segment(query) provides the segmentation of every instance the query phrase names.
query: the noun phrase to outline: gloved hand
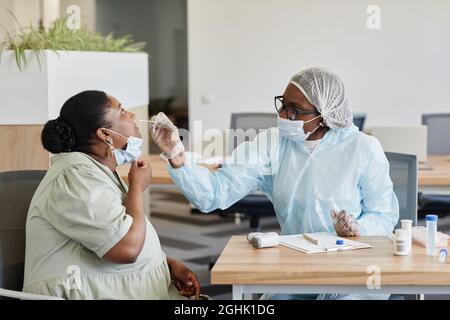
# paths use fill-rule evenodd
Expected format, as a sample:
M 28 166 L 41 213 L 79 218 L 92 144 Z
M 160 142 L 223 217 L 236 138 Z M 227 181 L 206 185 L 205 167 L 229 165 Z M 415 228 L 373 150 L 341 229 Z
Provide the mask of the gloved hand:
M 167 160 L 172 158 L 181 153 L 185 151 L 184 147 L 180 139 L 178 129 L 164 113 L 160 112 L 156 115 L 151 118 L 150 127 L 151 136 L 162 152 L 161 157 Z
M 337 234 L 339 236 L 347 237 L 360 236 L 360 228 L 358 223 L 353 216 L 347 213 L 343 209 L 338 213 L 334 212 L 336 211 L 331 211 L 331 215 L 333 219 L 333 224 Z

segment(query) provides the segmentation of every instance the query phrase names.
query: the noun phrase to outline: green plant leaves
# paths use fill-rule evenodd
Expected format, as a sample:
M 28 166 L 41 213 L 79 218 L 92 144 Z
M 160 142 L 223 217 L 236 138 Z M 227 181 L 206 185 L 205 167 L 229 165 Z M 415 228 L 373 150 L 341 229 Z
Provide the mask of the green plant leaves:
M 116 38 L 111 34 L 104 36 L 89 30 L 84 26 L 74 31 L 67 26 L 67 18 L 62 18 L 54 21 L 48 29 L 21 26 L 13 14 L 11 12 L 19 27 L 18 32 L 14 35 L 7 31 L 5 41 L 0 42 L 0 58 L 3 50 L 14 50 L 16 63 L 20 71 L 27 63 L 27 57 L 24 50 L 31 50 L 36 56 L 39 66 L 41 67 L 42 50 L 52 50 L 57 53 L 58 50 L 77 51 L 97 51 L 120 52 L 142 52 L 145 46 L 145 42 L 134 42 L 132 37 L 128 35 L 122 37 Z

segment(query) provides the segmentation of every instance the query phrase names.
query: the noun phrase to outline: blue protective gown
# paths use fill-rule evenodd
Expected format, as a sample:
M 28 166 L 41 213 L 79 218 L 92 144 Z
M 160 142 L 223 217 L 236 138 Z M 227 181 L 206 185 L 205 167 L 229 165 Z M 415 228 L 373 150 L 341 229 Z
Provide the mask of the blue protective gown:
M 279 135 L 278 128 L 272 128 L 259 134 L 253 141 L 242 143 L 225 162 L 222 168 L 214 173 L 203 167 L 193 164 L 190 159 L 182 168 L 174 169 L 168 164 L 169 172 L 174 182 L 193 205 L 203 212 L 209 212 L 218 208 L 223 209 L 227 208 L 248 194 L 257 191 L 263 192 L 273 203 L 282 234 L 294 234 L 325 231 L 335 233 L 330 215 L 331 205 L 327 199 L 331 196 L 339 208 L 354 216 L 358 223 L 362 235 L 387 235 L 391 233 L 399 218 L 399 206 L 389 174 L 389 164 L 378 140 L 359 131 L 355 125 L 347 129 L 329 130 L 312 153 L 305 146 L 305 142 L 295 142 Z

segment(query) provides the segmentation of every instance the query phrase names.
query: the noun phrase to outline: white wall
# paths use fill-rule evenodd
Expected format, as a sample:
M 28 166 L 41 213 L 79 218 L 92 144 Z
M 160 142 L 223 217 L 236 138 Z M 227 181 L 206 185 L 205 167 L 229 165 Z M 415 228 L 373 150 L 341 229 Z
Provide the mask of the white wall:
M 436 112 L 450 112 L 450 0 L 328 0 L 188 0 L 189 102 L 190 128 L 195 120 L 203 120 L 206 128 L 216 127 L 222 129 L 229 127 L 230 113 L 248 111 L 273 112 L 273 96 L 282 94 L 291 75 L 307 67 L 316 66 L 328 67 L 342 77 L 346 86 L 353 112 L 368 112 L 367 125 L 405 125 L 420 124 L 421 113 Z M 367 15 L 366 10 L 370 4 L 380 5 L 381 9 L 381 31 L 368 30 L 366 26 Z M 210 105 L 201 102 L 204 95 L 214 100 Z
M 5 27 L 9 32 L 13 30 L 13 23 L 12 18 L 6 9 L 12 10 L 12 0 L 0 0 L 0 24 L 4 26 L 4 28 L 0 28 L 0 40 L 3 40 L 6 34 L 6 33 L 4 29 Z
M 0 41 L 2 41 L 6 35 L 5 28 L 9 33 L 14 33 L 14 31 L 17 27 L 15 20 L 8 10 L 12 13 L 19 22 L 22 27 L 27 27 L 31 25 L 38 26 L 40 14 L 40 8 L 38 0 L 0 0 Z

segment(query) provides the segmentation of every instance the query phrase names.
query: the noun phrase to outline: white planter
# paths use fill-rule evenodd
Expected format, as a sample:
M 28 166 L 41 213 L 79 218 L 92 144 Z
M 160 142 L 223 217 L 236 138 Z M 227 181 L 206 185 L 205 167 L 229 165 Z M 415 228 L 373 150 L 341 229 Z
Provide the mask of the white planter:
M 148 55 L 144 53 L 85 52 L 77 51 L 59 51 L 58 54 L 49 50 L 45 50 L 42 56 L 40 68 L 34 53 L 26 52 L 28 62 L 21 72 L 17 67 L 13 51 L 3 51 L 0 64 L 0 125 L 10 125 L 43 124 L 47 121 L 58 116 L 61 106 L 67 99 L 75 94 L 84 90 L 101 90 L 117 98 L 125 108 L 141 107 L 147 105 L 149 101 L 148 68 Z

